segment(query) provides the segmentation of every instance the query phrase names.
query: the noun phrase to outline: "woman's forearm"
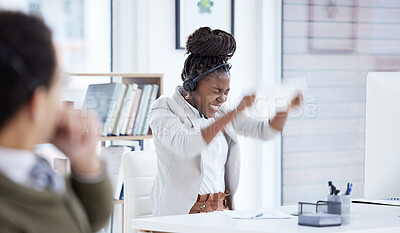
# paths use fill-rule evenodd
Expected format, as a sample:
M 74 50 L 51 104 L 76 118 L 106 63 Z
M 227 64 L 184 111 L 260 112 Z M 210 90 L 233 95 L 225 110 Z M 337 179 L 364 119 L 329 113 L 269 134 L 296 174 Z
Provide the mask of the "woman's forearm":
M 276 130 L 281 131 L 283 130 L 286 120 L 288 116 L 288 112 L 278 112 L 272 120 L 270 120 L 270 126 Z
M 270 120 L 270 126 L 276 130 L 281 131 L 282 131 L 286 122 L 290 108 L 293 107 L 300 106 L 303 99 L 303 96 L 300 92 L 296 97 L 292 99 L 290 104 L 288 107 L 286 112 L 278 112 L 272 120 Z
M 201 132 L 203 137 L 207 144 L 209 144 L 218 133 L 223 130 L 225 126 L 235 118 L 237 114 L 237 110 L 234 110 L 230 112 L 222 117 L 218 119 L 212 124 L 207 127 L 202 129 Z

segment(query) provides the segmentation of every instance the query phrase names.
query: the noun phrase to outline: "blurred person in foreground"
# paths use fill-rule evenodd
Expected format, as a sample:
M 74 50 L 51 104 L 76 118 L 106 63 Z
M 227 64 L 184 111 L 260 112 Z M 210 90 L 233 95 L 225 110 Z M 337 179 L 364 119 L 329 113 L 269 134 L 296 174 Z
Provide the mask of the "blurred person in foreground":
M 0 11 L 0 152 L 0 232 L 5 233 L 12 232 L 69 233 L 94 232 L 100 229 L 108 221 L 112 208 L 112 196 L 110 183 L 106 175 L 103 163 L 96 154 L 96 136 L 93 130 L 97 119 L 91 115 L 83 117 L 79 111 L 68 110 L 60 108 L 60 74 L 51 32 L 41 19 L 20 12 Z M 64 177 L 55 173 L 44 159 L 34 153 L 35 145 L 45 141 L 51 142 L 69 157 L 71 164 L 71 175 Z

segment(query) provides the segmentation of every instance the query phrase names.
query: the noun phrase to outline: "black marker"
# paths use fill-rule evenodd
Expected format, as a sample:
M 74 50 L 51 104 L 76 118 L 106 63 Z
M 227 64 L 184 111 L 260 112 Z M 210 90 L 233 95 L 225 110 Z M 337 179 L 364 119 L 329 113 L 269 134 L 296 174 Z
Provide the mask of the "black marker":
M 350 183 L 347 183 L 347 188 L 345 194 L 345 195 L 349 195 Z
M 341 191 L 337 191 L 335 186 L 333 185 L 332 181 L 329 181 L 328 184 L 330 188 L 330 195 L 335 195 Z

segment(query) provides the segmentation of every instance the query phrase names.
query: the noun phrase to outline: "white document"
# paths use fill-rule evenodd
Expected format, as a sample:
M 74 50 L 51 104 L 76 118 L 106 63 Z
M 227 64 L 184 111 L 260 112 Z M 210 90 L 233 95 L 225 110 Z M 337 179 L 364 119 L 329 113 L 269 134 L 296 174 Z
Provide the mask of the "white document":
M 222 214 L 235 219 L 285 219 L 293 217 L 294 216 L 289 215 L 278 210 L 224 210 L 222 211 L 218 211 L 214 212 L 217 213 Z

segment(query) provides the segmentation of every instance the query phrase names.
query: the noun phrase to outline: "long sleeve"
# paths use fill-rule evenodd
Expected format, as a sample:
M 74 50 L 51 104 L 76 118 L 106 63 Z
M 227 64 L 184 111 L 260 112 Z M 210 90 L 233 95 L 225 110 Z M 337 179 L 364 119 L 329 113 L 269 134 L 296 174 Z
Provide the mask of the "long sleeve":
M 201 133 L 201 129 L 193 125 L 184 124 L 181 118 L 188 118 L 187 114 L 182 111 L 173 112 L 170 105 L 177 104 L 167 98 L 159 98 L 153 105 L 149 113 L 149 120 L 153 135 L 154 140 L 162 144 L 162 146 L 174 154 L 179 159 L 188 160 L 200 155 L 201 150 L 207 145 Z M 179 109 L 181 108 L 175 105 L 175 109 Z
M 112 209 L 112 192 L 110 180 L 107 177 L 101 181 L 97 183 L 82 183 L 71 177 L 71 183 L 74 190 L 81 202 L 87 214 L 91 228 L 92 228 L 93 232 L 100 230 L 107 222 L 111 213 Z
M 268 140 L 273 138 L 282 132 L 277 130 L 276 130 L 271 127 L 268 119 L 266 120 L 260 120 L 249 117 L 244 113 L 242 112 L 238 114 L 238 116 L 234 119 L 233 124 L 233 126 L 236 132 L 237 133 L 244 136 L 247 136 L 264 140 Z

